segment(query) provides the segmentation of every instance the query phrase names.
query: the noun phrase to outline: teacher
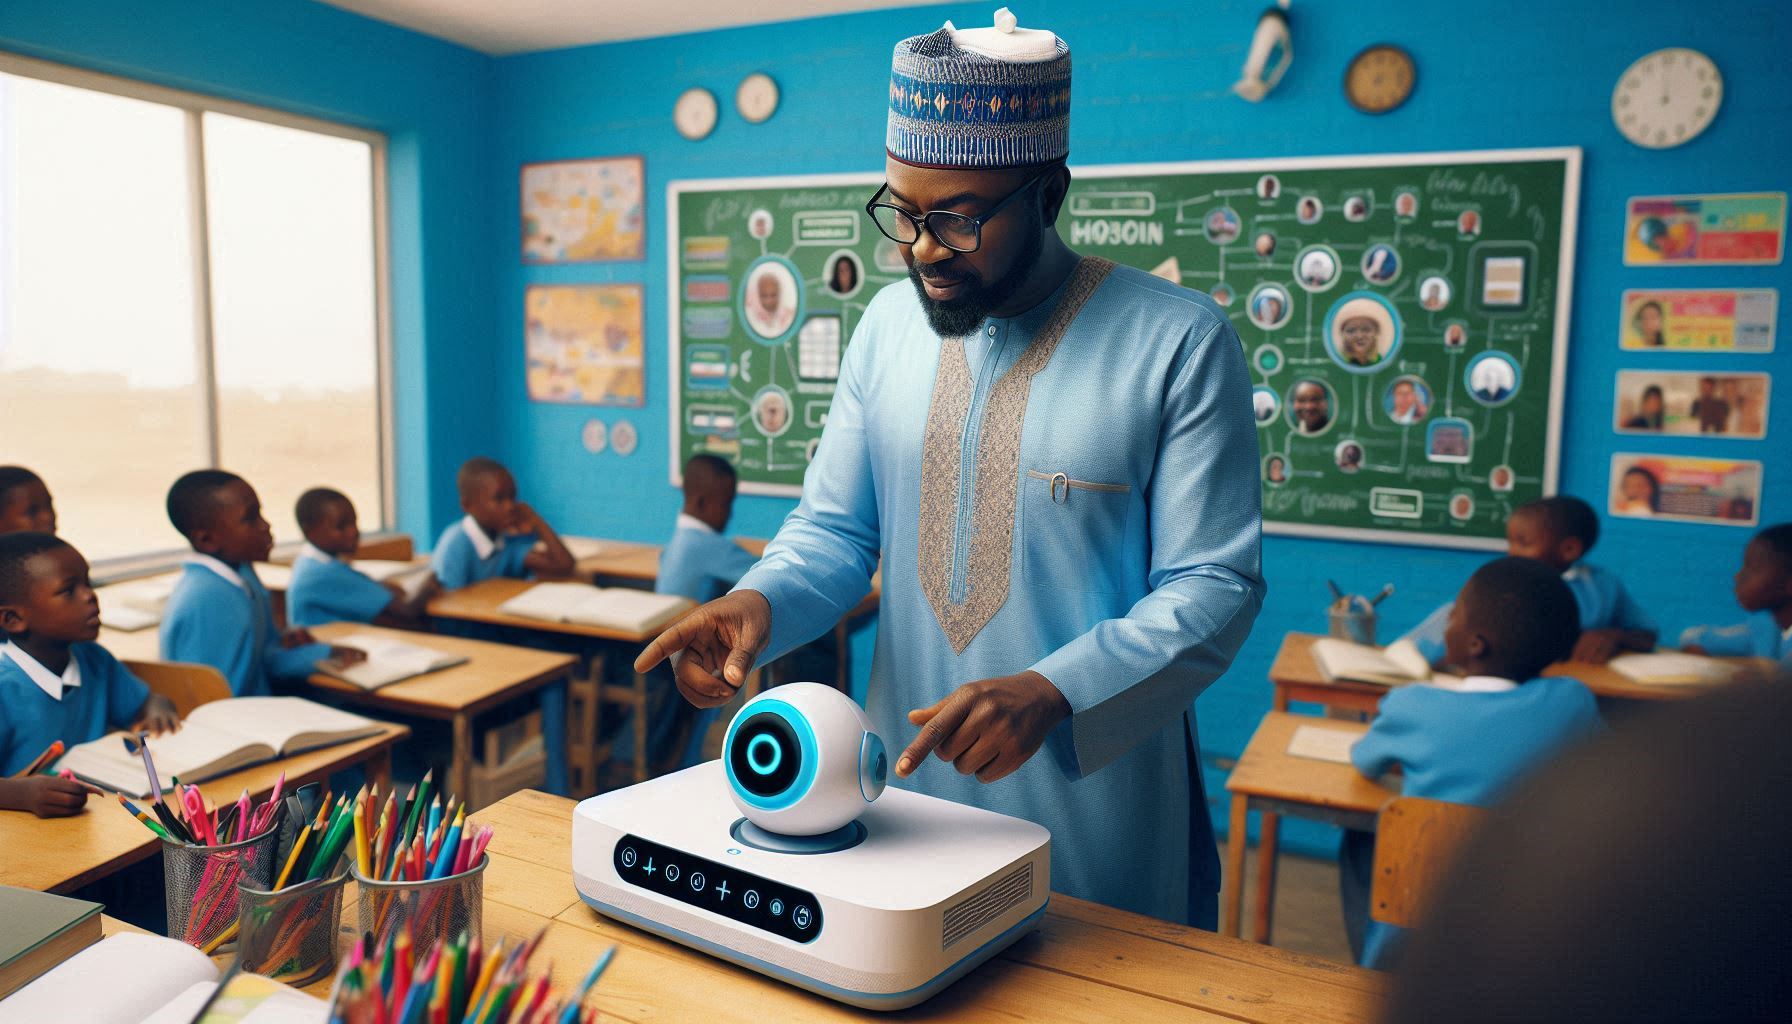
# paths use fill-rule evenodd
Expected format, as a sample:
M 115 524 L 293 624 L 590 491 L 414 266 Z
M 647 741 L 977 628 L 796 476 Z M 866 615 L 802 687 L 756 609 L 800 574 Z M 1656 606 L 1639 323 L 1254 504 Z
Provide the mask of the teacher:
M 905 745 L 894 770 L 916 791 L 1029 819 L 1052 830 L 1054 890 L 1129 910 L 1213 928 L 1220 872 L 1201 780 L 1192 701 L 1227 670 L 1261 606 L 1260 497 L 1250 383 L 1237 333 L 1209 297 L 1068 248 L 1053 226 L 1068 191 L 1069 47 L 1049 31 L 1015 29 L 1010 15 L 993 30 L 942 29 L 897 45 L 889 94 L 886 179 L 866 207 L 877 228 L 900 246 L 911 277 L 877 293 L 851 339 L 821 442 L 805 477 L 802 502 L 733 592 L 696 610 L 656 639 L 635 663 L 642 672 L 681 650 L 676 685 L 698 707 L 725 704 L 752 668 L 824 633 L 864 596 L 882 557 L 884 588 L 867 708 L 886 742 Z

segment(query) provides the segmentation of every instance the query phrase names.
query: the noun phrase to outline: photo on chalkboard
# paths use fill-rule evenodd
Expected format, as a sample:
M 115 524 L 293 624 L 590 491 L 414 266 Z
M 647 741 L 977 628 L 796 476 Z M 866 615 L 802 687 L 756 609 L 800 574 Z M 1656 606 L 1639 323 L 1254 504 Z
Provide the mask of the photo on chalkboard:
M 1772 378 L 1765 373 L 1738 373 L 1722 374 L 1621 370 L 1617 375 L 1614 430 L 1620 433 L 1760 439 L 1765 436 Z
M 1617 453 L 1612 456 L 1608 513 L 1622 517 L 1700 522 L 1751 528 L 1757 524 L 1763 465 L 1757 461 L 1626 453 Z
M 1427 459 L 1433 462 L 1465 464 L 1471 462 L 1473 451 L 1473 426 L 1468 420 L 1453 417 L 1435 419 L 1427 426 L 1425 451 Z

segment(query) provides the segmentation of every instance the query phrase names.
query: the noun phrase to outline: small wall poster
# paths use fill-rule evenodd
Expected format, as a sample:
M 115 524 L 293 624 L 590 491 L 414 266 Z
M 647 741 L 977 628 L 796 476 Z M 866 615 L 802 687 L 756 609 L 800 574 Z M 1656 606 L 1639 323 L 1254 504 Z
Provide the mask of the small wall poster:
M 1623 453 L 1616 453 L 1612 458 L 1608 512 L 1614 516 L 1699 522 L 1751 528 L 1757 523 L 1763 464 L 1753 461 Z
M 1776 288 L 1755 289 L 1694 289 L 1628 290 L 1623 293 L 1620 328 L 1620 347 L 1627 350 L 1725 352 L 1764 354 L 1773 350 L 1778 300 Z
M 643 292 L 639 284 L 563 286 L 531 285 L 525 295 L 525 338 L 529 397 L 536 401 L 621 406 L 644 405 Z
M 530 264 L 637 260 L 644 259 L 644 163 L 641 157 L 621 157 L 526 164 L 521 171 L 522 261 Z
M 1614 429 L 1620 433 L 1682 435 L 1761 440 L 1765 436 L 1770 388 L 1770 376 L 1762 373 L 1717 374 L 1623 370 L 1618 373 Z
M 1722 265 L 1777 264 L 1782 260 L 1786 209 L 1786 193 L 1768 193 L 1634 197 L 1628 202 L 1624 253 L 1626 265 Z

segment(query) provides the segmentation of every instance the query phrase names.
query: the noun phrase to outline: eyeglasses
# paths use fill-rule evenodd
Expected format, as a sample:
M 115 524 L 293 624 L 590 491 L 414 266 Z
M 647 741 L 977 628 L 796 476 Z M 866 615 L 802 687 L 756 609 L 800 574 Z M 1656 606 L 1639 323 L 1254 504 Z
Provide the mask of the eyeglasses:
M 911 245 L 918 241 L 923 225 L 943 247 L 961 253 L 973 253 L 981 247 L 981 227 L 1016 199 L 1043 180 L 1048 175 L 1042 174 L 1030 179 L 979 216 L 973 217 L 949 211 L 937 210 L 917 215 L 890 203 L 879 201 L 889 189 L 888 183 L 884 184 L 866 205 L 865 209 L 882 234 L 900 244 Z

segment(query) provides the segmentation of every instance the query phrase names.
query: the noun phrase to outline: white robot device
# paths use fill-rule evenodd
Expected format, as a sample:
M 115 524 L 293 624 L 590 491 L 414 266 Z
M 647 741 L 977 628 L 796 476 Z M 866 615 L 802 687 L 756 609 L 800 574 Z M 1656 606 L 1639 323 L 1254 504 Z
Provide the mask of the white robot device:
M 603 914 L 829 998 L 870 1009 L 901 1009 L 930 997 L 1038 925 L 1050 893 L 1050 834 L 1032 822 L 898 789 L 885 789 L 889 757 L 861 707 L 838 691 L 816 683 L 793 683 L 770 690 L 744 705 L 728 726 L 721 759 L 585 800 L 575 810 L 572 865 L 580 897 Z

